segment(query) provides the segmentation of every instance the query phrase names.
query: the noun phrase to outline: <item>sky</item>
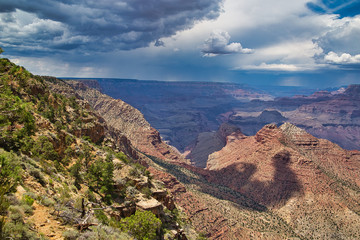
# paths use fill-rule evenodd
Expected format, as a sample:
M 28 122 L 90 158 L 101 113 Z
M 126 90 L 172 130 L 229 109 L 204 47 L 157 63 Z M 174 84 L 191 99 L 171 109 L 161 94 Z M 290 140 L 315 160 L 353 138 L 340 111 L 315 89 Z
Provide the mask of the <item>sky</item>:
M 336 87 L 360 82 L 360 0 L 251 0 L 64 0 L 0 0 L 0 45 L 4 50 L 3 56 L 24 67 L 35 74 L 62 77 L 107 78 L 130 78 L 146 80 L 236 82 L 257 85 L 320 87 Z

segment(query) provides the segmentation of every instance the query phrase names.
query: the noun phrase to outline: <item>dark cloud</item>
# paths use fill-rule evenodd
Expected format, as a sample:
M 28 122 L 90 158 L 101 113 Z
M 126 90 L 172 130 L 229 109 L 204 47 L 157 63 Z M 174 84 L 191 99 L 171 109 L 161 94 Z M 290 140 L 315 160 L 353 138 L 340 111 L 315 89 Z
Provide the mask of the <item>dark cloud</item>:
M 311 10 L 317 13 L 324 14 L 338 14 L 340 18 L 347 17 L 352 17 L 357 15 L 360 14 L 360 0 L 318 0 L 310 2 L 307 3 L 307 7 Z
M 87 0 L 83 1 L 67 0 L 39 0 L 35 1 L 21 0 L 0 0 L 0 7 L 0 44 L 9 48 L 15 47 L 16 42 L 21 43 L 24 49 L 42 51 L 48 51 L 72 49 L 77 49 L 81 51 L 107 51 L 117 49 L 128 50 L 147 46 L 151 43 L 163 37 L 168 37 L 173 35 L 178 31 L 190 28 L 198 21 L 217 18 L 220 14 L 223 0 L 100 0 Z
M 252 53 L 253 49 L 243 48 L 241 44 L 237 42 L 230 43 L 229 40 L 230 40 L 230 36 L 228 32 L 224 31 L 214 31 L 211 35 L 205 42 L 201 50 L 203 54 L 203 56 L 210 57 L 227 54 L 242 53 Z
M 165 44 L 161 39 L 160 41 L 159 39 L 155 41 L 154 46 L 158 47 L 162 46 L 165 46 Z

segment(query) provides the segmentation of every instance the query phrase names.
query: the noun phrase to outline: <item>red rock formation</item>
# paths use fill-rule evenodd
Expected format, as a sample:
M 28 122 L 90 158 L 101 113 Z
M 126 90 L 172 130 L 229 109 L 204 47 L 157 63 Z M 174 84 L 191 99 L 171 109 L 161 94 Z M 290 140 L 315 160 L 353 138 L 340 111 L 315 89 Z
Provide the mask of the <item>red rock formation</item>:
M 245 195 L 270 208 L 285 219 L 300 235 L 312 238 L 328 238 L 333 235 L 342 236 L 350 239 L 354 236 L 359 236 L 360 218 L 358 214 L 360 210 L 360 152 L 343 150 L 337 145 L 322 139 L 317 139 L 294 125 L 286 123 L 279 128 L 274 125 L 267 125 L 254 136 L 250 137 L 235 137 L 229 136 L 227 144 L 223 149 L 210 155 L 207 167 L 208 173 L 201 172 L 209 181 L 226 186 Z M 332 224 L 337 226 L 350 225 L 343 229 L 333 229 Z M 307 225 L 318 225 L 319 229 L 314 229 Z
M 208 208 L 205 204 L 203 200 L 196 197 L 193 193 L 189 192 L 185 189 L 184 185 L 179 182 L 175 177 L 165 172 L 157 170 L 157 169 L 150 167 L 149 170 L 157 180 L 164 182 L 166 188 L 169 189 L 171 193 L 174 197 L 176 202 L 186 214 L 192 222 L 192 224 L 198 232 L 204 232 L 213 239 L 233 239 L 234 235 L 230 234 L 227 219 L 218 212 L 213 211 Z
M 185 157 L 191 160 L 192 164 L 197 167 L 204 168 L 206 167 L 207 159 L 208 161 L 208 156 L 212 153 L 221 149 L 225 146 L 227 137 L 234 132 L 241 133 L 240 129 L 232 125 L 227 123 L 223 123 L 219 128 L 217 132 L 205 132 L 198 135 L 195 145 L 188 148 L 191 152 Z

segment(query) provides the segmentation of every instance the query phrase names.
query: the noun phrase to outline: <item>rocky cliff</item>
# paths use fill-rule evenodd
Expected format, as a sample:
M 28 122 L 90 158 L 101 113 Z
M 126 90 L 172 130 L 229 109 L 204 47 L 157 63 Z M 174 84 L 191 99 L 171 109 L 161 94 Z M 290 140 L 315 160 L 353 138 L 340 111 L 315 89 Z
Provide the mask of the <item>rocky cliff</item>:
M 227 123 L 223 123 L 216 132 L 208 132 L 200 133 L 197 138 L 195 144 L 185 149 L 190 153 L 184 156 L 189 159 L 190 159 L 193 165 L 197 167 L 204 168 L 206 167 L 208 156 L 214 152 L 221 150 L 225 145 L 227 136 L 236 132 L 240 132 L 240 129 L 233 125 Z
M 342 93 L 333 94 L 326 99 L 312 103 L 303 105 L 296 110 L 286 114 L 293 123 L 301 126 L 307 131 L 315 136 L 327 139 L 334 142 L 347 149 L 355 149 L 360 150 L 360 119 L 358 116 L 360 109 L 360 94 L 359 85 L 351 85 Z
M 246 135 L 253 135 L 262 128 L 264 123 L 273 123 L 280 124 L 286 121 L 290 122 L 298 126 L 317 137 L 324 138 L 336 143 L 342 147 L 349 150 L 360 150 L 360 119 L 359 115 L 360 109 L 360 98 L 359 85 L 351 85 L 345 89 L 343 88 L 333 92 L 323 91 L 316 92 L 309 96 L 299 96 L 280 98 L 268 102 L 258 101 L 252 102 L 246 106 L 242 106 L 238 107 L 222 121 L 227 121 L 239 127 Z
M 268 125 L 261 129 L 255 136 L 247 137 L 235 134 L 228 136 L 226 146 L 221 150 L 210 155 L 207 167 L 208 171 L 202 173 L 209 181 L 229 187 L 234 190 L 249 197 L 259 203 L 266 206 L 285 220 L 300 236 L 313 239 L 350 239 L 359 238 L 360 214 L 359 202 L 360 192 L 360 152 L 343 150 L 338 146 L 326 140 L 315 138 L 303 130 L 289 123 L 285 123 L 279 128 L 275 125 Z
M 106 95 L 95 89 L 88 87 L 86 84 L 94 85 L 89 81 L 82 82 L 74 81 L 66 81 L 77 91 L 75 92 L 88 101 L 92 108 L 98 112 L 106 121 L 108 125 L 115 129 L 128 138 L 137 149 L 144 153 L 164 159 L 169 159 L 183 161 L 184 160 L 176 150 L 163 142 L 158 131 L 150 126 L 150 125 L 145 119 L 142 113 L 138 110 L 123 101 L 119 99 L 114 99 Z

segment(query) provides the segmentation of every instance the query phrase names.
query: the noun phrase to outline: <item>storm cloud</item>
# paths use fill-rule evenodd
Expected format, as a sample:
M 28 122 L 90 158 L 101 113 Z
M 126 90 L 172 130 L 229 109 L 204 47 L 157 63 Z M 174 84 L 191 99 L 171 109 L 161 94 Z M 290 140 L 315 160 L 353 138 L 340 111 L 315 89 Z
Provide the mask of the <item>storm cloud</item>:
M 99 1 L 93 0 L 78 1 L 72 0 L 39 0 L 35 1 L 19 0 L 1 0 L 0 5 L 0 44 L 11 51 L 29 51 L 46 52 L 72 50 L 76 49 L 85 53 L 91 51 L 129 50 L 148 46 L 153 42 L 161 42 L 161 38 L 172 36 L 179 31 L 191 28 L 197 22 L 217 18 L 221 12 L 222 6 L 222 0 L 106 0 Z
M 317 86 L 341 84 L 359 83 L 360 27 L 360 0 L 298 0 L 294 1 L 278 0 L 149 0 L 0 0 L 0 45 L 5 51 L 1 56 L 6 57 L 36 74 L 63 77 L 99 77 L 149 79 L 176 81 L 243 81 L 276 84 L 280 83 L 300 85 L 301 81 Z M 283 77 L 287 79 L 298 79 L 298 81 L 283 81 Z

